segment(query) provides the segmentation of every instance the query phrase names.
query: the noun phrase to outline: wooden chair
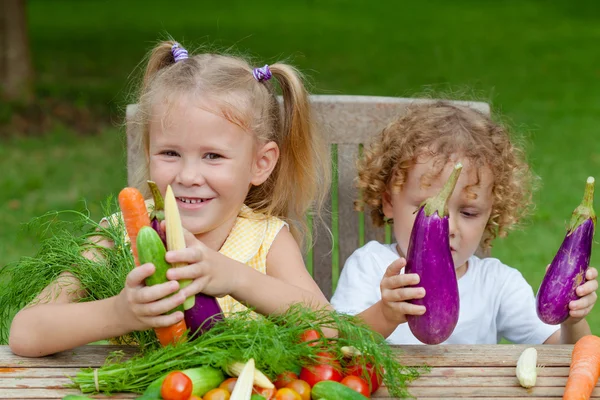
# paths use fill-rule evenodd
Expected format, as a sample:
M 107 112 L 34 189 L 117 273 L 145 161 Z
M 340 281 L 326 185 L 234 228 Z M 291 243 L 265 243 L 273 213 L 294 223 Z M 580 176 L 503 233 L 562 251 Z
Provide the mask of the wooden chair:
M 393 239 L 389 229 L 374 227 L 368 214 L 354 211 L 354 202 L 358 196 L 353 184 L 356 173 L 356 161 L 359 156 L 359 149 L 362 144 L 368 143 L 371 136 L 376 134 L 409 105 L 414 102 L 430 102 L 434 100 L 367 96 L 327 95 L 312 95 L 311 100 L 314 114 L 319 126 L 324 132 L 331 147 L 332 162 L 334 166 L 328 208 L 324 214 L 325 222 L 332 234 L 320 224 L 314 224 L 315 233 L 318 238 L 313 248 L 305 257 L 307 267 L 325 295 L 330 299 L 335 287 L 344 262 L 354 250 L 371 240 L 390 243 Z M 134 104 L 127 107 L 128 173 L 143 157 L 141 150 L 129 145 L 133 136 L 138 134 L 137 129 L 130 122 L 137 108 Z M 454 101 L 453 103 L 467 105 L 489 115 L 490 109 L 488 103 Z

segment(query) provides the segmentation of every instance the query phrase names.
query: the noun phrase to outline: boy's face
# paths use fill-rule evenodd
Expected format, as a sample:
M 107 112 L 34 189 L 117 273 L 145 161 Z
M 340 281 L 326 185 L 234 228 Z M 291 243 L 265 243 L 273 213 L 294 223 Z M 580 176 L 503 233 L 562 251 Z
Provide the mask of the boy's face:
M 463 167 L 455 188 L 448 202 L 450 236 L 449 240 L 452 255 L 458 278 L 466 272 L 468 258 L 474 254 L 480 243 L 491 212 L 493 200 L 492 195 L 493 180 L 491 172 L 486 168 L 479 168 L 479 183 L 476 168 L 469 160 L 464 158 L 454 157 L 444 166 L 440 166 L 440 159 L 435 157 L 419 157 L 416 164 L 408 170 L 406 179 L 399 193 L 393 193 L 390 186 L 383 197 L 383 210 L 385 216 L 394 220 L 394 233 L 401 255 L 406 256 L 412 229 L 416 216 L 415 212 L 423 201 L 438 194 L 447 180 L 457 162 L 461 162 Z

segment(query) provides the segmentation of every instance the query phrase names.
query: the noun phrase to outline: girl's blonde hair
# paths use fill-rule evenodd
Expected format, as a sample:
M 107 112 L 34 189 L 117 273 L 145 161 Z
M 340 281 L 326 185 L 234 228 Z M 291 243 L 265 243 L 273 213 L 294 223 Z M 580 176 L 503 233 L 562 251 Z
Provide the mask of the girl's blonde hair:
M 505 236 L 511 228 L 527 214 L 532 203 L 533 176 L 525 159 L 524 151 L 512 141 L 507 128 L 495 122 L 489 117 L 470 107 L 451 104 L 445 101 L 435 101 L 427 103 L 414 103 L 409 106 L 404 114 L 393 121 L 376 137 L 364 154 L 364 158 L 359 162 L 357 184 L 362 193 L 362 199 L 356 202 L 357 210 L 362 210 L 365 203 L 370 207 L 373 223 L 381 227 L 384 223 L 382 207 L 382 195 L 390 186 L 393 192 L 400 191 L 407 177 L 407 173 L 421 155 L 427 154 L 442 157 L 443 166 L 452 154 L 458 154 L 469 159 L 475 167 L 488 167 L 493 175 L 493 205 L 481 245 L 486 249 L 491 247 L 493 238 Z
M 278 83 L 283 100 L 283 107 L 280 107 L 272 80 L 259 82 L 253 75 L 253 69 L 246 60 L 235 56 L 208 53 L 191 55 L 186 59 L 176 62 L 172 53 L 172 47 L 176 41 L 162 41 L 150 53 L 138 100 L 139 107 L 134 123 L 140 127 L 142 134 L 137 136 L 138 143 L 132 144 L 145 151 L 145 162 L 138 165 L 132 179 L 134 185 L 149 197 L 146 181 L 149 177 L 148 155 L 149 143 L 149 122 L 153 106 L 160 101 L 170 102 L 183 95 L 190 95 L 202 100 L 202 106 L 210 105 L 210 111 L 217 113 L 243 129 L 254 134 L 259 141 L 277 143 L 281 154 L 275 168 L 265 183 L 250 189 L 244 203 L 257 212 L 279 217 L 290 224 L 291 231 L 298 243 L 303 243 L 303 238 L 310 237 L 305 221 L 305 214 L 312 206 L 318 214 L 329 187 L 329 157 L 321 137 L 315 129 L 310 110 L 309 98 L 300 73 L 293 67 L 280 62 L 269 66 L 272 75 Z

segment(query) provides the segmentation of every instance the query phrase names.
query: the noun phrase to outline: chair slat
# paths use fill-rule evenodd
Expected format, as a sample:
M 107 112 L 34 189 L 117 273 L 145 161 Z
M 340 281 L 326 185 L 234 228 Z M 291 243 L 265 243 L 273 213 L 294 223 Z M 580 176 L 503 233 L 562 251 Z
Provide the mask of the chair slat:
M 356 176 L 356 162 L 358 158 L 358 146 L 354 144 L 338 144 L 338 201 L 339 223 L 339 237 L 337 238 L 339 245 L 339 270 L 340 272 L 346 260 L 359 246 L 359 215 L 354 209 L 354 202 L 357 198 L 357 190 L 354 188 L 353 181 Z

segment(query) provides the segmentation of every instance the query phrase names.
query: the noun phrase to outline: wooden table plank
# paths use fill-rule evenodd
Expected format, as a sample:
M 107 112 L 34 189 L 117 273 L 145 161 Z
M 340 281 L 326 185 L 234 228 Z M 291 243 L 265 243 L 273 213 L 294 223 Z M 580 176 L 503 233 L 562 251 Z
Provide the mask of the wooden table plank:
M 411 383 L 409 390 L 412 395 L 419 399 L 487 398 L 494 399 L 535 398 L 544 399 L 561 399 L 568 373 L 572 346 L 563 345 L 549 346 L 534 346 L 538 351 L 538 362 L 545 367 L 538 370 L 537 386 L 529 390 L 520 387 L 515 376 L 516 361 L 524 349 L 531 346 L 519 345 L 481 345 L 475 346 L 461 345 L 427 346 L 392 346 L 402 364 L 415 366 L 426 365 L 432 366 L 431 372 Z M 61 386 L 72 383 L 68 377 L 75 374 L 83 367 L 99 368 L 113 350 L 121 350 L 128 358 L 136 352 L 134 347 L 89 345 L 51 356 L 39 358 L 24 358 L 13 355 L 7 346 L 0 346 L 0 399 L 62 399 L 65 395 L 79 393 L 74 389 L 66 389 Z M 377 400 L 390 399 L 387 389 L 383 387 L 372 397 Z M 123 394 L 110 398 L 127 399 L 136 398 L 136 394 Z M 600 400 L 600 384 L 594 392 L 593 398 Z M 107 396 L 91 396 L 101 399 Z

